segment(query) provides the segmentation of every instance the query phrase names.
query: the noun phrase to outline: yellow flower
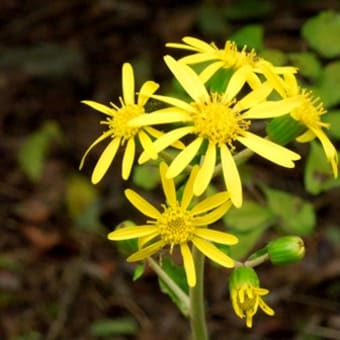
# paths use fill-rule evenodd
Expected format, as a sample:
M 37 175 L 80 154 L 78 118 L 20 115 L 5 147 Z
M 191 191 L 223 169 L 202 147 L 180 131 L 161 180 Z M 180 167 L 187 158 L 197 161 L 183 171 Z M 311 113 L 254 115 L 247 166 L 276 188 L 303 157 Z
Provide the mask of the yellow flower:
M 320 98 L 314 96 L 311 91 L 301 88 L 298 84 L 294 75 L 285 75 L 283 79 L 281 77 L 282 88 L 285 94 L 285 98 L 293 97 L 297 95 L 301 96 L 301 101 L 300 105 L 293 109 L 290 114 L 293 119 L 304 125 L 308 130 L 297 138 L 297 141 L 302 143 L 311 141 L 316 138 L 318 138 L 322 145 L 327 159 L 331 165 L 332 171 L 335 178 L 338 176 L 338 153 L 326 134 L 323 130 L 323 128 L 329 128 L 329 124 L 322 121 L 320 117 L 327 112 Z
M 242 204 L 242 189 L 241 182 L 237 167 L 232 155 L 235 148 L 235 143 L 238 142 L 265 158 L 279 165 L 290 168 L 295 166 L 294 161 L 300 159 L 299 155 L 285 148 L 259 136 L 249 131 L 251 123 L 250 119 L 260 119 L 280 116 L 289 112 L 298 105 L 299 99 L 294 97 L 278 101 L 265 101 L 272 90 L 271 86 L 266 82 L 240 99 L 236 99 L 244 85 L 248 72 L 248 66 L 236 71 L 230 80 L 225 92 L 221 94 L 208 92 L 203 82 L 189 66 L 176 61 L 171 56 L 166 56 L 164 60 L 179 82 L 194 101 L 190 103 L 171 97 L 156 95 L 152 97 L 174 106 L 166 113 L 158 112 L 140 116 L 132 120 L 129 124 L 137 126 L 182 122 L 186 125 L 178 127 L 159 138 L 153 143 L 158 153 L 179 139 L 190 134 L 195 136 L 194 140 L 183 150 L 178 154 L 171 164 L 167 173 L 167 178 L 172 178 L 178 175 L 193 159 L 197 154 L 204 141 L 208 142 L 202 165 L 196 178 L 193 189 L 196 196 L 202 195 L 212 179 L 217 159 L 221 160 L 224 179 L 233 204 L 239 208 Z M 139 160 L 140 164 L 147 161 L 150 157 L 144 151 Z
M 223 216 L 231 206 L 231 203 L 227 192 L 221 192 L 205 199 L 191 208 L 190 206 L 193 196 L 193 184 L 198 172 L 198 165 L 193 168 L 186 184 L 180 201 L 177 200 L 174 181 L 165 177 L 168 167 L 165 163 L 160 163 L 160 172 L 163 190 L 166 198 L 166 204 L 162 205 L 163 211 L 160 211 L 135 192 L 129 189 L 125 190 L 125 194 L 129 201 L 140 211 L 153 220 L 147 222 L 148 224 L 144 225 L 120 228 L 112 232 L 108 235 L 108 239 L 116 241 L 139 238 L 139 243 L 140 249 L 135 253 L 126 259 L 131 262 L 143 260 L 156 253 L 162 248 L 170 245 L 170 254 L 175 246 L 179 245 L 189 286 L 195 286 L 196 282 L 195 266 L 189 245 L 190 242 L 205 255 L 217 263 L 225 267 L 229 268 L 234 266 L 234 261 L 215 246 L 212 242 L 228 245 L 236 244 L 238 240 L 235 236 L 216 230 L 209 230 L 206 226 L 212 224 Z
M 245 318 L 247 327 L 251 329 L 253 321 L 252 320 L 259 307 L 268 315 L 273 316 L 274 312 L 264 301 L 261 297 L 268 294 L 270 290 L 264 289 L 259 287 L 259 280 L 255 271 L 249 267 L 240 267 L 233 270 L 230 277 L 229 286 L 232 304 L 234 310 L 237 316 L 242 319 Z
M 120 146 L 126 146 L 122 163 L 122 178 L 126 180 L 130 175 L 135 156 L 135 152 L 136 146 L 134 137 L 138 137 L 140 143 L 150 158 L 155 159 L 157 158 L 150 136 L 158 137 L 162 134 L 155 129 L 148 127 L 140 128 L 128 126 L 128 122 L 132 119 L 145 113 L 144 107 L 151 95 L 158 89 L 159 85 L 152 81 L 148 81 L 143 84 L 139 92 L 137 103 L 135 101 L 135 88 L 133 68 L 129 63 L 124 63 L 122 69 L 122 84 L 123 96 L 119 98 L 121 106 L 117 106 L 111 102 L 112 107 L 106 106 L 91 100 L 81 101 L 85 104 L 106 115 L 106 120 L 102 121 L 102 124 L 107 126 L 107 130 L 98 138 L 93 142 L 84 155 L 80 164 L 80 169 L 82 168 L 86 157 L 93 147 L 105 139 L 110 138 L 111 140 L 99 158 L 93 171 L 91 180 L 95 184 L 99 182 L 104 176 L 115 157 Z
M 271 83 L 274 88 L 277 86 L 274 74 L 291 74 L 296 73 L 296 68 L 284 66 L 285 67 L 276 67 L 269 62 L 262 58 L 258 57 L 254 49 L 247 52 L 245 45 L 240 51 L 235 42 L 227 40 L 223 49 L 219 49 L 214 43 L 209 44 L 199 39 L 192 37 L 184 37 L 183 40 L 184 44 L 180 43 L 167 43 L 166 46 L 190 51 L 193 52 L 191 55 L 181 58 L 180 61 L 186 64 L 196 64 L 204 62 L 212 62 L 201 72 L 200 77 L 204 83 L 207 81 L 221 68 L 229 68 L 238 69 L 247 66 L 252 71 L 247 74 L 247 81 L 252 88 L 260 86 L 261 82 L 257 75 L 258 74 L 263 74 Z

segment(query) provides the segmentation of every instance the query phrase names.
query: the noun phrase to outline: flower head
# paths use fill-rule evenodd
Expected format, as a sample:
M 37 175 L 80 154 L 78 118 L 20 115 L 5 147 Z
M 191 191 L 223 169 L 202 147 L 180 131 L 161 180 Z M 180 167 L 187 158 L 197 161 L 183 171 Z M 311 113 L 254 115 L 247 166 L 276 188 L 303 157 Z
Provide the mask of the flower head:
M 126 180 L 130 175 L 135 156 L 135 148 L 136 150 L 135 138 L 137 137 L 147 154 L 154 159 L 158 157 L 154 150 L 150 136 L 159 137 L 161 133 L 153 128 L 147 127 L 141 128 L 128 126 L 129 121 L 134 118 L 145 113 L 144 107 L 150 97 L 157 89 L 159 85 L 152 81 L 148 81 L 143 84 L 139 92 L 137 103 L 135 100 L 135 88 L 133 68 L 129 63 L 124 63 L 122 69 L 122 84 L 123 96 L 119 98 L 120 102 L 120 106 L 111 103 L 112 107 L 107 106 L 90 100 L 82 101 L 85 104 L 106 115 L 106 120 L 100 122 L 108 128 L 103 134 L 92 143 L 85 153 L 80 164 L 80 169 L 82 168 L 87 154 L 99 143 L 106 139 L 110 138 L 111 140 L 101 155 L 93 171 L 91 180 L 95 185 L 102 179 L 116 155 L 120 146 L 126 146 L 123 158 L 122 167 L 122 178 Z
M 194 158 L 205 140 L 207 146 L 203 162 L 193 186 L 194 194 L 198 196 L 204 192 L 212 178 L 217 160 L 220 159 L 227 189 L 235 206 L 240 207 L 242 203 L 242 191 L 241 182 L 237 167 L 232 155 L 238 142 L 263 157 L 279 165 L 290 168 L 294 166 L 294 161 L 300 159 L 299 155 L 283 147 L 250 132 L 251 119 L 257 119 L 274 117 L 286 114 L 298 105 L 299 99 L 294 97 L 274 102 L 265 100 L 273 89 L 267 82 L 249 93 L 242 98 L 237 98 L 246 80 L 249 69 L 245 67 L 236 71 L 230 80 L 224 93 L 209 93 L 201 79 L 188 65 L 175 61 L 171 56 L 166 56 L 165 61 L 172 72 L 193 101 L 189 103 L 172 97 L 152 95 L 157 99 L 173 106 L 167 114 L 159 112 L 139 116 L 129 123 L 134 126 L 140 126 L 178 122 L 182 122 L 184 126 L 179 127 L 165 134 L 154 142 L 156 151 L 160 152 L 177 140 L 187 135 L 194 135 L 193 141 L 177 155 L 171 164 L 167 173 L 168 179 L 177 176 Z M 149 159 L 147 154 L 143 153 L 138 161 L 142 163 Z
M 241 49 L 238 48 L 235 42 L 228 40 L 225 43 L 224 48 L 220 49 L 213 43 L 209 44 L 199 39 L 192 37 L 185 37 L 182 39 L 184 43 L 167 43 L 166 46 L 169 47 L 187 50 L 193 52 L 191 55 L 181 58 L 180 61 L 186 64 L 196 64 L 204 62 L 210 62 L 210 64 L 204 69 L 200 75 L 200 78 L 205 82 L 211 78 L 220 68 L 232 68 L 236 70 L 246 66 L 252 71 L 247 74 L 247 81 L 252 88 L 260 86 L 261 82 L 257 75 L 258 74 L 263 74 L 271 83 L 274 88 L 277 86 L 274 74 L 292 74 L 296 73 L 296 68 L 292 67 L 278 67 L 274 66 L 268 61 L 258 56 L 257 55 L 254 49 L 247 51 L 247 46 L 245 46 Z
M 225 267 L 234 267 L 234 261 L 215 246 L 212 242 L 228 245 L 236 244 L 238 240 L 235 236 L 220 231 L 207 229 L 207 226 L 213 223 L 222 217 L 227 211 L 232 206 L 227 192 L 221 192 L 205 199 L 194 206 L 190 207 L 193 196 L 193 184 L 198 172 L 198 166 L 193 167 L 192 171 L 185 186 L 181 200 L 177 200 L 174 180 L 166 178 L 166 173 L 169 167 L 164 163 L 160 163 L 160 172 L 162 184 L 166 199 L 166 204 L 162 205 L 162 211 L 160 211 L 135 192 L 128 189 L 125 191 L 125 195 L 132 204 L 145 215 L 152 219 L 144 225 L 120 228 L 110 233 L 107 238 L 116 241 L 138 238 L 140 247 L 138 251 L 126 259 L 131 262 L 143 260 L 159 251 L 159 250 L 168 246 L 171 254 L 174 247 L 179 245 L 189 286 L 195 286 L 196 282 L 196 276 L 194 263 L 189 244 L 192 244 L 205 255 L 217 263 Z
M 338 176 L 338 156 L 337 151 L 322 128 L 329 128 L 329 124 L 322 121 L 320 117 L 327 112 L 320 98 L 314 96 L 312 91 L 301 88 L 298 84 L 295 77 L 291 75 L 285 75 L 282 81 L 282 87 L 284 91 L 284 97 L 288 98 L 293 96 L 300 95 L 301 99 L 300 105 L 291 111 L 291 117 L 306 127 L 307 131 L 298 137 L 297 141 L 302 143 L 311 141 L 316 138 L 318 138 L 322 145 L 327 159 L 331 165 L 332 171 L 335 178 Z
M 230 277 L 229 287 L 233 309 L 238 317 L 246 319 L 246 326 L 251 329 L 253 321 L 252 320 L 259 307 L 268 315 L 273 316 L 274 312 L 264 301 L 261 297 L 269 294 L 268 290 L 259 287 L 259 279 L 254 269 L 244 266 L 243 267 L 239 267 L 233 270 Z

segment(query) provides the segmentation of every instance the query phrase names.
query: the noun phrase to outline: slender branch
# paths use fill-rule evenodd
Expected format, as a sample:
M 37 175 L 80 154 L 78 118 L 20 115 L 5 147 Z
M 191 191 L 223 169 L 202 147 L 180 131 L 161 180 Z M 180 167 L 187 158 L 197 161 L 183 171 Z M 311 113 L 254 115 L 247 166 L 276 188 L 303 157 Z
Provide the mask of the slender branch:
M 203 254 L 193 247 L 192 251 L 195 265 L 197 280 L 196 285 L 190 289 L 189 293 L 191 305 L 190 315 L 191 319 L 191 326 L 192 340 L 206 340 L 208 339 L 206 322 L 205 318 L 204 293 L 204 262 L 205 258 Z
M 152 258 L 148 258 L 148 262 L 150 266 L 155 272 L 158 276 L 158 277 L 162 279 L 171 290 L 178 298 L 182 303 L 185 308 L 185 312 L 186 310 L 189 316 L 190 305 L 190 301 L 188 295 L 180 288 L 156 262 Z
M 247 266 L 250 267 L 255 267 L 269 260 L 269 256 L 268 253 L 265 253 L 264 255 L 257 257 L 254 259 L 245 261 L 244 263 L 239 261 L 234 260 L 235 264 L 235 267 Z

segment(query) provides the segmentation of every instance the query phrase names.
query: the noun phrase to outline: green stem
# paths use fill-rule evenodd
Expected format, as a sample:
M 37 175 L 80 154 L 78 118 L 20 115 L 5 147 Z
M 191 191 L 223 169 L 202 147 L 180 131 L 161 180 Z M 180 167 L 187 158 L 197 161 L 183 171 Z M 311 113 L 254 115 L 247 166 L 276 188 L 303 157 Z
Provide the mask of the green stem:
M 177 297 L 182 303 L 187 314 L 189 314 L 190 306 L 190 301 L 188 296 L 168 275 L 152 258 L 148 258 L 148 262 L 151 268 L 153 269 L 160 279 L 162 279 L 165 283 Z
M 269 260 L 269 256 L 268 253 L 264 253 L 266 254 L 259 256 L 254 259 L 245 261 L 245 262 L 234 261 L 235 263 L 235 267 L 247 266 L 250 267 L 255 267 Z
M 196 285 L 190 289 L 189 295 L 190 299 L 190 305 L 191 307 L 190 312 L 191 324 L 192 340 L 206 340 L 208 339 L 206 322 L 205 318 L 204 295 L 204 255 L 200 252 L 193 246 L 192 252 L 195 265 L 197 280 Z

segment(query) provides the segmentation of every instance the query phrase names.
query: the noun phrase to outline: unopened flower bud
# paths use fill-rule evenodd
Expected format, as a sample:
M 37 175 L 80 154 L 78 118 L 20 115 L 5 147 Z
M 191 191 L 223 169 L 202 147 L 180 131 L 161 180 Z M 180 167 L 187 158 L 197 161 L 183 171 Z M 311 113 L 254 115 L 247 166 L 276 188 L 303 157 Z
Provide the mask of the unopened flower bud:
M 297 262 L 303 258 L 305 253 L 305 249 L 303 240 L 297 236 L 285 236 L 278 239 L 272 241 L 268 243 L 267 248 L 269 258 L 272 263 L 276 265 L 289 264 Z

